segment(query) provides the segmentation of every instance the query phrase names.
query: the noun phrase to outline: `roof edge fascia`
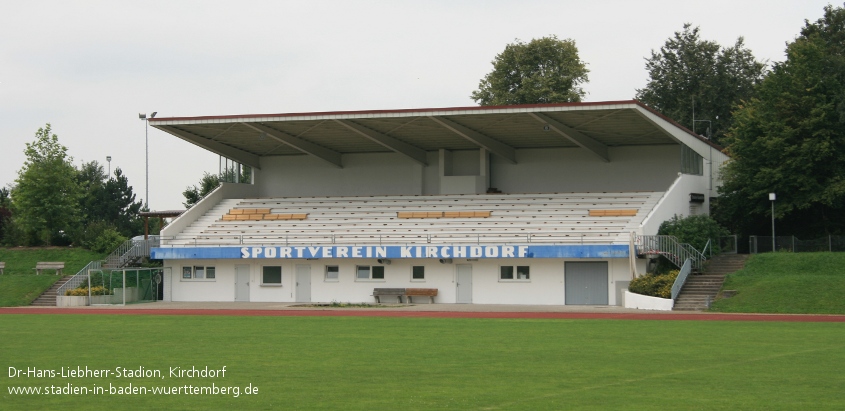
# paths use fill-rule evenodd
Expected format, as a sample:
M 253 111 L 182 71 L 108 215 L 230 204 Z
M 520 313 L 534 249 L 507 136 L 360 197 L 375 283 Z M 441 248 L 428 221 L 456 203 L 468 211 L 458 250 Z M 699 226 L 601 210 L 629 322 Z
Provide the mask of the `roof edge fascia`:
M 183 124 L 220 123 L 242 122 L 310 120 L 333 119 L 359 119 L 383 117 L 403 117 L 449 115 L 503 113 L 535 112 L 540 111 L 557 111 L 586 110 L 600 108 L 618 108 L 622 106 L 642 105 L 636 100 L 620 101 L 565 103 L 494 106 L 480 106 L 404 109 L 313 112 L 291 113 L 227 115 L 186 117 L 161 117 L 149 119 L 150 123 L 160 125 Z

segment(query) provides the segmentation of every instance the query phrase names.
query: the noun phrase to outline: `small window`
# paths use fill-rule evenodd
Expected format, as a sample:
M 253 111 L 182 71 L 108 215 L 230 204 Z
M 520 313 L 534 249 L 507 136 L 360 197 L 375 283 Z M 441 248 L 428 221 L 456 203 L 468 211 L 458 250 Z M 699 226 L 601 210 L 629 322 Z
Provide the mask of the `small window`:
M 190 267 L 182 267 L 182 280 L 212 280 L 216 279 L 215 267 L 195 266 Z
M 425 279 L 425 267 L 423 266 L 412 266 L 412 280 L 421 281 Z
M 500 266 L 500 280 L 530 280 L 530 266 Z
M 339 267 L 337 266 L 326 266 L 325 279 L 327 281 L 338 281 L 339 279 Z
M 263 266 L 262 269 L 262 285 L 282 285 L 282 266 Z
M 361 280 L 367 280 L 371 279 L 376 280 L 383 280 L 385 276 L 384 266 L 357 266 L 356 271 L 356 279 Z

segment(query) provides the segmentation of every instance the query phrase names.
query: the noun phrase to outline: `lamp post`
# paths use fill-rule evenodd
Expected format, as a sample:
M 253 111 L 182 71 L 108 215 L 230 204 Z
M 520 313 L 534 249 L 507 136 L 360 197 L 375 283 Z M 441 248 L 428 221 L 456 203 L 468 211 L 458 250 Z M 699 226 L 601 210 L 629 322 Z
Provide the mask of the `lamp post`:
M 110 163 L 112 159 L 112 157 L 111 156 L 107 156 L 106 159 L 108 163 L 108 175 L 107 175 L 110 180 Z
M 148 119 L 146 113 L 139 113 L 139 119 L 145 120 L 145 153 L 146 173 L 145 187 L 146 191 L 145 198 L 145 205 L 147 210 L 149 210 L 149 156 L 148 133 L 148 120 L 154 118 L 158 112 L 152 112 Z
M 774 203 L 776 199 L 776 194 L 774 193 L 769 193 L 769 199 L 771 202 L 771 210 L 772 232 L 772 252 L 776 251 L 775 234 L 775 222 L 774 207 Z

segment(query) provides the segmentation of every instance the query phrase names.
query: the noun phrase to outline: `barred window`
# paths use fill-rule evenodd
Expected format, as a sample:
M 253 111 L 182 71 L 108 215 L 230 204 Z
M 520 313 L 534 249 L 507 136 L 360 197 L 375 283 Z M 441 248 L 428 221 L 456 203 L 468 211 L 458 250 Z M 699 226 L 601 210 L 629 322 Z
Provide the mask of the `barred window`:
M 698 175 L 703 175 L 703 157 L 683 143 L 681 146 L 681 172 L 685 174 Z

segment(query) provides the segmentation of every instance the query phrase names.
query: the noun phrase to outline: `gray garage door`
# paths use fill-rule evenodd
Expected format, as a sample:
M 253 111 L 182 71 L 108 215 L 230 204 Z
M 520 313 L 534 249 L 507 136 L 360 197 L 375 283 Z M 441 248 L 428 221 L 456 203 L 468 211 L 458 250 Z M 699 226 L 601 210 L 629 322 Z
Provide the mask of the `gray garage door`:
M 608 305 L 608 262 L 565 262 L 565 304 L 570 305 Z

